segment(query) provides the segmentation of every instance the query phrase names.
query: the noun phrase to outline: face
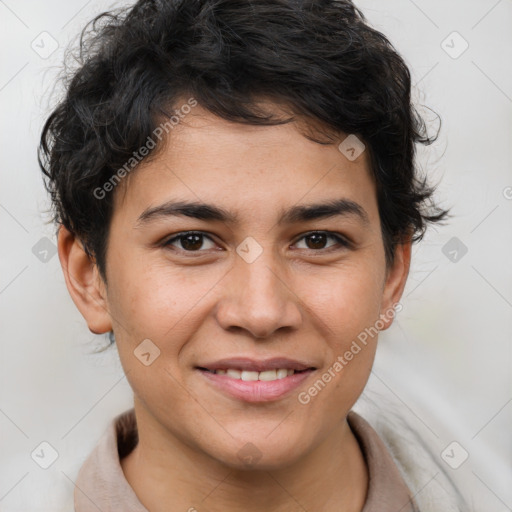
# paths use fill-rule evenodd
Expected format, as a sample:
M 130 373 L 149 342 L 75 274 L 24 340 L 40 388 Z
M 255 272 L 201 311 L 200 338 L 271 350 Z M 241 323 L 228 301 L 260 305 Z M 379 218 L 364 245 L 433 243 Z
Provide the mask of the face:
M 408 251 L 399 246 L 394 266 L 386 268 L 375 187 L 371 176 L 367 151 L 351 162 L 334 145 L 320 145 L 305 138 L 295 124 L 268 127 L 237 124 L 220 119 L 197 106 L 171 133 L 172 137 L 153 160 L 143 164 L 117 189 L 107 251 L 107 287 L 101 292 L 107 312 L 78 304 L 91 326 L 103 314 L 104 330 L 112 324 L 124 370 L 145 417 L 173 439 L 228 466 L 243 466 L 247 449 L 266 468 L 284 467 L 313 451 L 341 424 L 366 385 L 374 358 L 377 336 L 361 335 L 377 324 L 382 330 L 390 326 L 392 306 L 399 300 L 408 270 Z M 193 208 L 190 203 L 210 205 Z

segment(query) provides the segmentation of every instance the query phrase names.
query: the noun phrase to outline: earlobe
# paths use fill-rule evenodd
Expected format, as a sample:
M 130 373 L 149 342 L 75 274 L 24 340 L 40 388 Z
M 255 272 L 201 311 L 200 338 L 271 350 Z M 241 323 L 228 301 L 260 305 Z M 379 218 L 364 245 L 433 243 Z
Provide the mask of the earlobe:
M 412 242 L 410 236 L 401 243 L 396 245 L 394 262 L 388 271 L 384 288 L 380 318 L 384 326 L 381 330 L 385 330 L 390 327 L 393 321 L 396 311 L 394 306 L 400 301 L 407 281 L 410 267 Z
M 65 279 L 66 285 L 73 301 L 87 322 L 90 331 L 96 334 L 102 334 L 113 329 L 106 298 L 106 286 L 99 273 L 97 266 L 85 252 L 81 243 L 68 229 L 61 225 L 58 234 L 58 252 Z

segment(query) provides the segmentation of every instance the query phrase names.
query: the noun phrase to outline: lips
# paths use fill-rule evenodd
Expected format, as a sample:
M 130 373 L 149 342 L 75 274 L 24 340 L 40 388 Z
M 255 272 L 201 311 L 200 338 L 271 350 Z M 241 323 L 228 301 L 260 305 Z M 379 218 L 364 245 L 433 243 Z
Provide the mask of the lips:
M 248 358 L 227 358 L 198 365 L 196 368 L 213 372 L 220 370 L 235 370 L 253 372 L 263 372 L 271 370 L 277 370 L 282 369 L 293 370 L 298 372 L 310 369 L 316 369 L 313 365 L 307 362 L 292 359 L 284 357 L 278 357 L 264 360 L 256 360 Z
M 196 367 L 202 377 L 217 390 L 235 399 L 250 402 L 265 402 L 277 400 L 287 396 L 307 379 L 317 369 L 307 362 L 283 357 L 264 360 L 257 360 L 246 358 L 229 358 L 202 364 Z

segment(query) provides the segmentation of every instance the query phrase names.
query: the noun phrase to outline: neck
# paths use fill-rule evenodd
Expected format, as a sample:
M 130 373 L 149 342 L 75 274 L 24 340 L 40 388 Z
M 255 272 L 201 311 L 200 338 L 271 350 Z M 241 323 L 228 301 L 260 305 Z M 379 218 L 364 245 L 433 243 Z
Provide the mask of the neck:
M 145 508 L 154 512 L 167 512 L 171 503 L 173 509 L 193 512 L 207 510 L 211 512 L 257 511 L 288 512 L 299 510 L 321 510 L 325 512 L 361 512 L 365 502 L 368 484 L 368 474 L 366 464 L 357 441 L 345 419 L 322 443 L 292 465 L 272 471 L 239 469 L 227 466 L 203 452 L 195 450 L 178 439 L 165 429 L 136 400 L 135 411 L 137 417 L 139 442 L 132 452 L 120 461 L 126 478 Z

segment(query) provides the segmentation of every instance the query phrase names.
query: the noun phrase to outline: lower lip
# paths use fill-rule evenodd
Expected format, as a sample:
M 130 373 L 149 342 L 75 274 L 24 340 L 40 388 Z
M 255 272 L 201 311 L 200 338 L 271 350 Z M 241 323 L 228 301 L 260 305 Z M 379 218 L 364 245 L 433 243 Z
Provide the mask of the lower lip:
M 232 397 L 248 402 L 265 402 L 277 400 L 283 397 L 295 389 L 306 379 L 312 374 L 314 370 L 309 370 L 272 381 L 244 381 L 240 379 L 235 379 L 223 374 L 217 374 L 204 370 L 197 370 L 210 382 L 219 389 Z

